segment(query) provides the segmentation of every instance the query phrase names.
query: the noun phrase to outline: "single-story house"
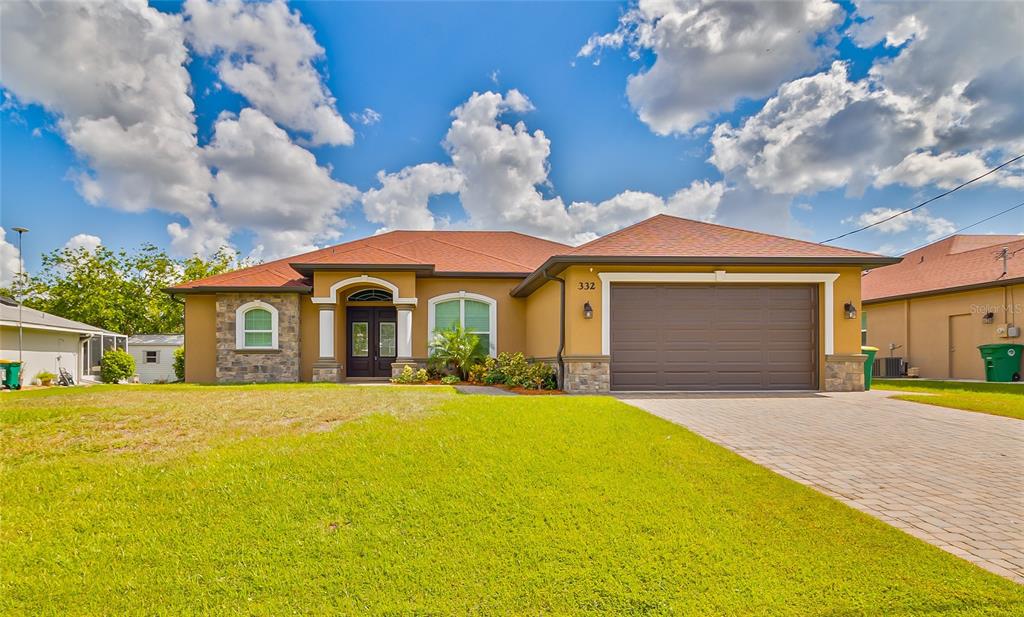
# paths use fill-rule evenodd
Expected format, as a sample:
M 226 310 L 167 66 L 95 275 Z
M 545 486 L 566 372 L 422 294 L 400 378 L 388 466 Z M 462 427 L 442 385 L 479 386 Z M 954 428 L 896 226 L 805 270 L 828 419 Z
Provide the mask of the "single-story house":
M 184 334 L 135 334 L 128 339 L 128 350 L 135 360 L 136 366 L 136 374 L 141 383 L 172 382 L 177 380 L 173 367 L 174 351 L 184 345 Z
M 879 356 L 902 357 L 912 367 L 917 367 L 922 378 L 984 379 L 984 368 L 978 348 L 982 343 L 1021 342 L 1019 325 L 1024 309 L 1024 237 L 1009 235 L 955 235 L 906 254 L 900 263 L 865 272 L 862 283 L 864 310 L 864 341 L 880 349 Z
M 22 383 L 30 383 L 39 372 L 46 371 L 57 375 L 61 367 L 67 369 L 78 383 L 85 376 L 91 377 L 98 376 L 100 360 L 104 352 L 111 349 L 126 350 L 127 336 L 27 307 L 21 307 L 20 316 L 22 327 L 22 356 L 24 364 L 22 372 Z M 19 358 L 19 308 L 16 301 L 0 296 L 0 358 L 16 362 Z
M 405 366 L 425 364 L 433 331 L 456 324 L 480 336 L 491 354 L 515 351 L 556 366 L 564 389 L 575 392 L 623 390 L 856 390 L 864 388 L 859 319 L 861 271 L 895 262 L 899 259 L 663 215 L 659 215 L 577 247 L 512 232 L 494 231 L 394 231 L 188 283 L 167 290 L 185 302 L 186 382 L 330 381 L 390 377 Z

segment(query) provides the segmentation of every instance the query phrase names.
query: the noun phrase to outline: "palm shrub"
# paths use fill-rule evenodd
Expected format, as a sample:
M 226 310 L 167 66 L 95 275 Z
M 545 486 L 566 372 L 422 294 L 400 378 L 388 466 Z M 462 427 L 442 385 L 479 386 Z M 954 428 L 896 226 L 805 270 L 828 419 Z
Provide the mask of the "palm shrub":
M 105 383 L 116 383 L 131 378 L 135 373 L 136 368 L 134 359 L 130 354 L 125 351 L 119 350 L 110 350 L 103 355 L 100 364 L 101 369 L 100 374 L 101 380 Z
M 179 347 L 174 350 L 173 355 L 173 370 L 178 381 L 184 381 L 185 375 L 185 352 L 184 347 Z
M 436 333 L 431 346 L 431 361 L 457 373 L 461 378 L 465 379 L 471 367 L 484 356 L 479 347 L 479 337 L 466 331 L 462 328 L 457 326 L 452 328 L 441 330 Z

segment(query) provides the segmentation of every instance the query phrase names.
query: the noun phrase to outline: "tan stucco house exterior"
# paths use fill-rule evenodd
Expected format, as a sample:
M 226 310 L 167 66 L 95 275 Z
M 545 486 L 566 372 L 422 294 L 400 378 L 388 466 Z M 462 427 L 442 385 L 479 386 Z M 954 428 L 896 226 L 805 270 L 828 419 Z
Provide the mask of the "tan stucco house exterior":
M 904 255 L 901 263 L 865 272 L 862 284 L 864 299 L 864 338 L 868 344 L 879 348 L 879 356 L 901 357 L 924 378 L 957 379 L 985 379 L 984 368 L 977 346 L 991 343 L 1022 342 L 1019 327 L 1024 309 L 1024 236 L 955 235 Z
M 564 390 L 575 392 L 605 392 L 611 390 L 853 390 L 863 389 L 860 319 L 850 313 L 861 309 L 861 271 L 899 261 L 893 258 L 668 216 L 662 214 L 575 248 L 513 232 L 463 231 L 395 231 L 185 284 L 167 291 L 185 300 L 186 381 L 209 383 L 284 381 L 345 381 L 388 377 L 408 364 L 425 364 L 433 331 L 456 323 L 479 335 L 491 352 L 519 352 L 557 367 Z

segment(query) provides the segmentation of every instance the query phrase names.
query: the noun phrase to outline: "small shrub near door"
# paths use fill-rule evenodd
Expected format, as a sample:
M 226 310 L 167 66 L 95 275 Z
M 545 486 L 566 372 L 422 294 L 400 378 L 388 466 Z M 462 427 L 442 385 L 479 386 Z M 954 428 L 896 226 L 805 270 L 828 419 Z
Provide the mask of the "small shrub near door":
M 185 373 L 185 352 L 184 347 L 179 347 L 174 350 L 173 355 L 173 370 L 178 381 L 184 381 Z
M 415 370 L 410 365 L 406 365 L 398 376 L 390 378 L 390 382 L 398 384 L 420 384 L 425 383 L 428 379 L 428 372 L 424 369 Z
M 100 375 L 101 380 L 105 383 L 117 383 L 121 381 L 129 379 L 135 374 L 136 368 L 134 359 L 130 354 L 125 351 L 117 350 L 111 350 L 104 354 L 100 363 L 101 370 Z

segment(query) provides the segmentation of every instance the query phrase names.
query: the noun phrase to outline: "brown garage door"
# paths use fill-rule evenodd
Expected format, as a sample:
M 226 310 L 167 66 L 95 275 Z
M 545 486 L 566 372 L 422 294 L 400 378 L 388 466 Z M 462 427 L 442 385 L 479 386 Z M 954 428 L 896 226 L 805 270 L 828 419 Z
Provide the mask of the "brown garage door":
M 810 285 L 726 285 L 612 284 L 611 289 L 611 386 L 613 390 L 787 390 L 817 389 L 817 287 Z

